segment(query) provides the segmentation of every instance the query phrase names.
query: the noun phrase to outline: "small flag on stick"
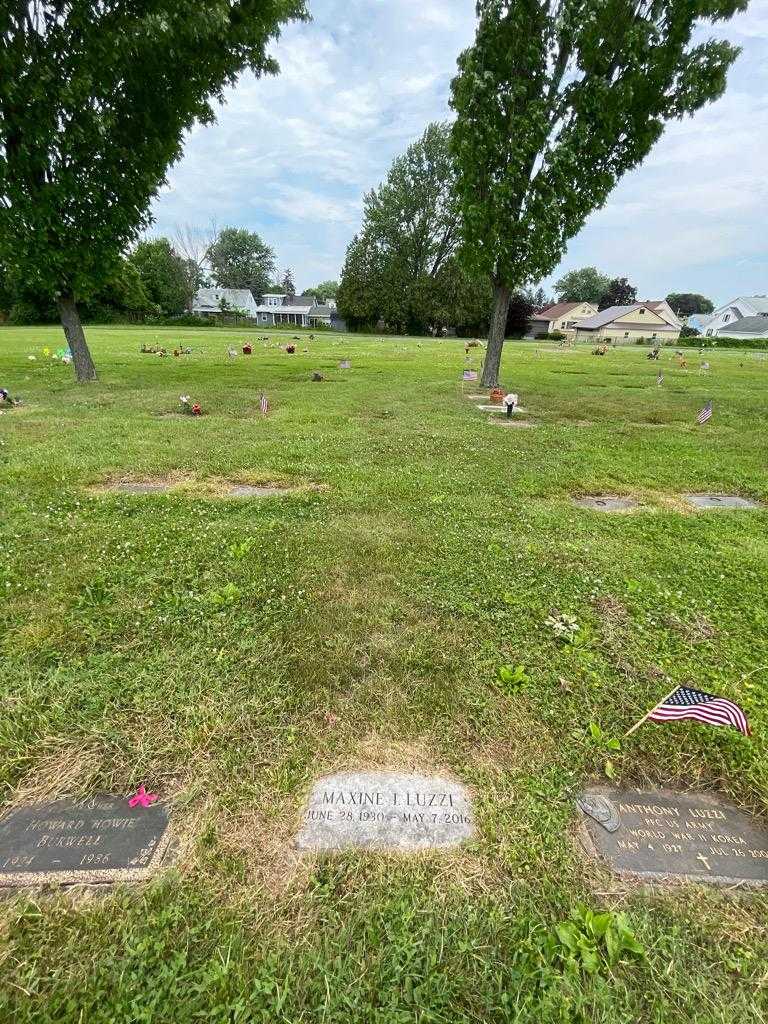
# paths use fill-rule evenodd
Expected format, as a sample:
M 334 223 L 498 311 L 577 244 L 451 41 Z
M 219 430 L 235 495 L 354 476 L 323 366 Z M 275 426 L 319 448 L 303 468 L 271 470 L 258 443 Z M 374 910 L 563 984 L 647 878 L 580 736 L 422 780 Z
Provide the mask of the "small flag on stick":
M 627 737 L 646 721 L 665 722 L 690 719 L 705 724 L 717 726 L 732 726 L 746 736 L 752 735 L 745 713 L 741 707 L 730 700 L 688 687 L 681 686 L 676 688 L 667 695 L 639 721 L 626 732 Z
M 656 380 L 657 386 L 662 386 L 664 382 L 664 375 L 661 373 L 659 373 Z
M 269 402 L 265 394 L 261 392 L 260 401 L 260 410 L 263 416 L 267 416 L 269 409 Z
M 697 415 L 696 421 L 699 425 L 703 425 L 711 419 L 713 412 L 713 403 L 710 399 L 705 406 L 700 411 Z
M 463 372 L 463 381 L 475 381 L 478 379 L 478 375 L 477 371 L 466 369 Z

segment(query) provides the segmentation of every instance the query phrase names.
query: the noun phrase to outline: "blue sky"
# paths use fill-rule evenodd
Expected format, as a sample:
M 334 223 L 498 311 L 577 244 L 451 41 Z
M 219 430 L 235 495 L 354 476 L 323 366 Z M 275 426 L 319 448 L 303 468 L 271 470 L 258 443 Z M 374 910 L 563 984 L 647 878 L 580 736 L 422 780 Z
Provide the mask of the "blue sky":
M 383 179 L 393 158 L 420 135 L 429 121 L 448 118 L 449 87 L 458 53 L 471 42 L 474 30 L 474 0 L 309 0 L 313 22 L 286 26 L 271 51 L 281 64 L 280 76 L 258 80 L 247 74 L 229 91 L 214 126 L 195 128 L 153 209 L 156 219 L 151 234 L 171 234 L 177 224 L 243 226 L 259 232 L 275 250 L 281 268 L 291 266 L 299 289 L 339 275 L 348 241 L 360 226 L 363 194 Z M 726 37 L 743 48 L 723 98 L 684 122 L 673 122 L 641 168 L 625 176 L 604 209 L 592 215 L 550 280 L 575 267 L 592 264 L 610 275 L 626 275 L 638 288 L 639 297 L 659 298 L 672 291 L 699 291 L 720 303 L 739 294 L 768 292 L 768 0 L 753 0 L 747 13 L 706 33 Z

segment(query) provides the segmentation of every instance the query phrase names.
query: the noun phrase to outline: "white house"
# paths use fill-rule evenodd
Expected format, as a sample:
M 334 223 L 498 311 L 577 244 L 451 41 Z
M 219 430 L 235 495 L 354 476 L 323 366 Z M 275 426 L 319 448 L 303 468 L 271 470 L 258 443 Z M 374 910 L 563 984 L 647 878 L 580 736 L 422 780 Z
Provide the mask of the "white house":
M 702 330 L 705 337 L 728 336 L 768 337 L 768 296 L 740 296 L 714 311 L 709 317 L 702 317 Z M 749 324 L 743 323 L 744 320 L 755 321 Z
M 313 296 L 298 296 L 281 293 L 266 293 L 261 298 L 261 303 L 255 300 L 249 289 L 203 288 L 197 292 L 191 309 L 194 314 L 209 317 L 230 313 L 234 310 L 242 311 L 252 320 L 263 326 L 273 326 L 281 324 L 310 327 L 321 325 L 331 326 L 332 319 L 335 319 L 335 303 L 318 304 Z
M 235 310 L 245 312 L 249 318 L 256 318 L 257 303 L 249 289 L 203 288 L 198 290 L 192 305 L 192 313 L 201 316 L 212 316 L 225 314 Z
M 311 327 L 321 325 L 330 326 L 334 311 L 330 305 L 319 305 L 313 296 L 298 296 L 279 293 L 268 293 L 262 296 L 262 301 L 255 309 L 255 317 L 262 326 L 274 326 L 280 324 L 292 324 L 299 326 Z

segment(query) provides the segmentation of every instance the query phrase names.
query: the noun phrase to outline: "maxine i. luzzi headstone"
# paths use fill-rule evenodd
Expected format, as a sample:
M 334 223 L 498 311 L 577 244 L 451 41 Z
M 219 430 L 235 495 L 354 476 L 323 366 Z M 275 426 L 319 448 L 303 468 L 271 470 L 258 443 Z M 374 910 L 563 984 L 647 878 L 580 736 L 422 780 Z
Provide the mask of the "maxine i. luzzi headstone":
M 309 797 L 296 845 L 301 850 L 337 851 L 351 848 L 409 850 L 456 846 L 474 834 L 473 816 L 469 795 L 462 785 L 444 778 L 394 772 L 346 772 L 324 778 L 316 783 Z
M 664 791 L 645 792 L 616 790 L 600 787 L 586 791 L 577 801 L 585 844 L 591 854 L 600 858 L 618 875 L 659 880 L 684 880 L 723 884 L 768 885 L 768 825 L 716 798 L 705 794 L 687 794 Z
M 169 817 L 167 808 L 161 803 L 130 807 L 126 797 L 99 795 L 80 800 L 68 799 L 22 806 L 9 812 L 0 819 L 0 885 L 7 886 L 138 881 L 148 878 L 161 863 L 169 843 Z

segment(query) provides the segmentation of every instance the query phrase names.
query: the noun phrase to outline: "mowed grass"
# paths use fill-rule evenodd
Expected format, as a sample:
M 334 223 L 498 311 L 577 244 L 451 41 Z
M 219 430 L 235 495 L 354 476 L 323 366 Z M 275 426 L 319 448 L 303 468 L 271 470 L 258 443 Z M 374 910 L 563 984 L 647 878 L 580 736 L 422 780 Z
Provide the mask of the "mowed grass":
M 0 900 L 0 1020 L 18 1022 L 310 1022 L 536 1022 L 754 1024 L 768 1020 L 768 898 L 693 886 L 646 891 L 618 882 L 585 860 L 574 840 L 573 796 L 613 767 L 616 783 L 712 790 L 758 813 L 768 804 L 768 511 L 693 513 L 675 497 L 683 491 L 733 491 L 768 501 L 768 365 L 752 353 L 714 352 L 705 376 L 693 351 L 687 373 L 662 354 L 663 388 L 640 347 L 601 357 L 509 342 L 502 373 L 537 429 L 501 429 L 460 392 L 463 342 L 319 335 L 292 355 L 258 342 L 251 357 L 226 358 L 255 332 L 96 328 L 87 331 L 101 379 L 84 388 L 41 351 L 62 345 L 58 329 L 1 329 L 0 382 L 26 404 L 0 417 L 0 780 L 4 806 L 26 798 L 150 786 L 174 802 L 176 864 L 147 885 L 115 890 L 13 893 Z M 358 767 L 408 769 L 455 776 L 473 789 L 478 819 L 477 840 L 460 851 L 404 857 L 376 854 L 298 859 L 290 848 L 308 787 L 323 772 Z M 741 701 L 751 718 L 755 738 L 696 725 L 644 726 L 615 754 L 590 738 L 589 722 L 616 737 L 676 683 L 691 683 Z M 587 974 L 557 941 L 554 929 L 579 905 L 624 912 L 646 953 Z M 572 494 L 634 494 L 645 507 L 629 516 L 575 510 Z M 227 500 L 216 495 L 224 480 L 297 484 L 296 493 L 258 500 Z M 102 490 L 110 480 L 170 477 L 180 488 L 169 495 L 131 496 Z M 580 627 L 576 644 L 562 644 L 545 623 L 551 614 L 574 615 Z M 140 344 L 192 347 L 179 360 L 139 354 Z M 523 665 L 528 682 L 509 688 L 496 675 L 504 665 Z M 181 393 L 204 406 L 201 419 L 174 416 Z M 716 413 L 707 427 L 695 426 L 694 415 L 711 396 Z M 262 389 L 272 402 L 267 420 L 257 410 Z

